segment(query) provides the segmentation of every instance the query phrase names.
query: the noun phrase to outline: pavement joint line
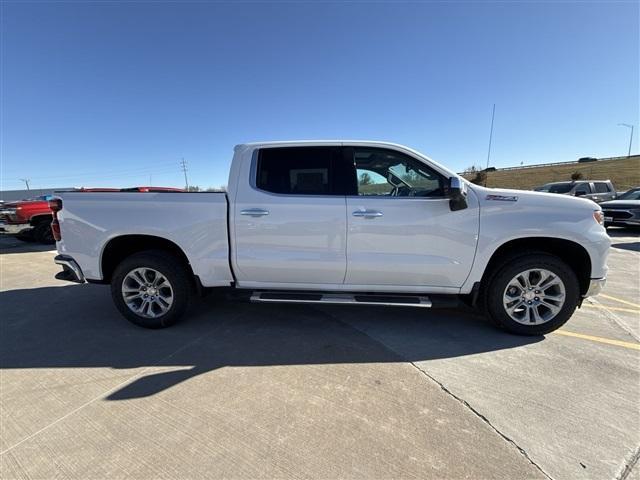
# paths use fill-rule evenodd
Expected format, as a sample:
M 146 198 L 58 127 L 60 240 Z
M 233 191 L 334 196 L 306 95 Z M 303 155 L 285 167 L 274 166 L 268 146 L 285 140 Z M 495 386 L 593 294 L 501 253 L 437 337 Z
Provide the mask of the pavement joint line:
M 640 446 L 637 446 L 635 450 L 628 461 L 626 461 L 620 469 L 618 473 L 615 478 L 617 480 L 626 480 L 631 474 L 634 468 L 638 463 L 640 459 Z
M 345 324 L 361 332 L 375 342 L 379 344 L 386 349 L 392 351 L 401 358 L 402 358 L 409 364 L 425 377 L 433 382 L 441 388 L 441 390 L 465 407 L 505 441 L 515 447 L 522 456 L 528 461 L 549 480 L 554 480 L 552 476 L 548 473 L 530 457 L 528 453 L 512 439 L 498 429 L 489 419 L 474 408 L 465 400 L 455 394 L 439 381 L 415 363 L 399 353 L 397 351 L 374 338 L 365 331 L 357 327 L 350 323 L 345 322 L 341 320 L 337 320 L 335 316 L 327 312 L 326 313 L 339 322 Z
M 408 363 L 421 373 L 440 387 L 448 395 L 460 403 L 487 425 L 496 433 L 508 443 L 512 444 L 519 452 L 524 457 L 549 480 L 553 480 L 553 477 L 548 473 L 529 456 L 525 449 L 520 446 L 511 438 L 498 429 L 489 419 L 474 408 L 465 400 L 455 394 L 440 382 L 412 361 L 408 361 Z
M 603 298 L 609 299 L 615 301 L 631 306 L 638 308 L 640 308 L 640 304 L 638 304 L 622 299 L 612 296 L 604 294 L 600 294 L 599 296 Z
M 636 341 L 640 342 L 640 336 L 626 326 L 619 318 L 614 312 L 607 308 L 602 309 L 604 317 L 608 319 L 612 323 L 617 326 L 630 336 Z M 584 305 L 602 305 L 599 301 L 592 297 L 586 299 L 587 303 Z
M 608 344 L 622 347 L 635 350 L 640 350 L 640 343 L 636 343 L 623 341 L 601 337 L 583 334 L 578 333 L 565 330 L 557 330 L 551 333 L 567 336 L 588 340 L 600 343 Z
M 193 345 L 197 343 L 206 337 L 218 331 L 218 328 L 214 328 L 211 332 L 206 333 L 182 346 L 170 354 L 158 360 L 153 364 L 144 368 L 143 370 L 133 375 L 122 382 L 104 392 L 88 401 L 33 433 L 29 435 L 13 445 L 0 452 L 0 455 L 4 455 L 20 445 L 35 437 L 74 414 L 100 399 L 115 391 L 156 367 L 160 366 L 160 364 Z M 240 316 L 239 314 L 236 318 Z

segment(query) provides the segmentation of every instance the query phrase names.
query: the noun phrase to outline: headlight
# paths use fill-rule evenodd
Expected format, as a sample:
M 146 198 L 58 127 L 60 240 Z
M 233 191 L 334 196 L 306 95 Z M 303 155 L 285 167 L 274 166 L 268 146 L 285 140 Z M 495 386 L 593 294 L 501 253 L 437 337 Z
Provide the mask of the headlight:
M 600 210 L 598 210 L 593 212 L 593 217 L 597 223 L 601 225 L 602 226 L 604 226 L 604 215 L 602 211 Z

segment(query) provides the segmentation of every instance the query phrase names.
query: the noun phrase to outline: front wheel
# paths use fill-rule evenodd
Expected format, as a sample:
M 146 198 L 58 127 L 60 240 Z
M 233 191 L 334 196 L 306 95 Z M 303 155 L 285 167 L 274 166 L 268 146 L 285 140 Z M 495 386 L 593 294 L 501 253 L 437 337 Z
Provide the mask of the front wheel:
M 39 243 L 44 244 L 54 244 L 55 242 L 51 228 L 51 222 L 41 221 L 43 222 L 38 223 L 34 229 L 34 234 L 35 238 Z
M 161 251 L 148 251 L 132 255 L 121 262 L 117 267 L 112 277 L 111 286 L 112 298 L 116 306 L 123 316 L 133 323 L 142 327 L 155 329 L 171 326 L 181 318 L 188 306 L 190 293 L 190 287 L 189 278 L 185 267 L 172 253 Z
M 555 256 L 541 253 L 517 257 L 499 267 L 491 277 L 486 292 L 486 305 L 489 316 L 494 324 L 512 333 L 524 335 L 541 335 L 555 330 L 567 322 L 574 312 L 580 300 L 579 284 L 575 273 L 567 264 Z

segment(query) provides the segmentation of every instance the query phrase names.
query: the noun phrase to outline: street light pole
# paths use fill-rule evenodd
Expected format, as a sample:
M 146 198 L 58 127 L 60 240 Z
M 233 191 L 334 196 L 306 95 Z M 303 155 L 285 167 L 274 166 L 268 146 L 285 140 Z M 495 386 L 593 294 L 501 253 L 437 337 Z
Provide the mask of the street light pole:
M 628 151 L 628 156 L 631 156 L 631 150 L 633 137 L 634 129 L 634 125 L 632 125 L 624 123 L 619 123 L 618 126 L 624 126 L 628 128 L 630 128 L 630 137 Z
M 491 153 L 492 139 L 494 123 L 495 111 L 495 102 L 493 105 L 491 121 L 490 133 L 487 157 L 487 164 L 486 169 L 490 168 L 489 167 L 490 155 Z M 485 188 L 487 185 L 487 181 L 488 173 L 485 169 L 485 175 L 484 184 Z
M 495 113 L 495 104 L 493 104 L 490 132 L 488 149 L 487 158 L 487 164 L 486 168 L 490 167 L 489 166 L 490 156 L 491 152 L 492 140 L 494 121 Z

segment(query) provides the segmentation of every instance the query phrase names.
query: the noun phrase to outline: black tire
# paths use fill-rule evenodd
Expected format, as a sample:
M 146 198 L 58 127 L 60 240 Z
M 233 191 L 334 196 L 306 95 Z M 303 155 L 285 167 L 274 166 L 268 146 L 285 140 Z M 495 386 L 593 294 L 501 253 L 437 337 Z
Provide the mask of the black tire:
M 51 223 L 46 221 L 42 221 L 36 225 L 34 229 L 34 235 L 36 240 L 40 243 L 49 245 L 50 244 L 54 244 L 55 242 L 51 228 Z
M 30 229 L 26 231 L 26 232 L 18 234 L 14 237 L 21 241 L 26 242 L 32 243 L 36 240 L 34 236 L 34 229 Z
M 484 303 L 489 320 L 496 326 L 514 334 L 525 335 L 540 335 L 552 332 L 566 323 L 573 314 L 580 300 L 580 292 L 578 279 L 572 268 L 559 258 L 549 254 L 537 252 L 531 252 L 507 259 L 497 266 L 490 276 L 484 294 Z M 531 325 L 517 322 L 508 314 L 503 303 L 505 291 L 509 283 L 516 275 L 530 269 L 545 269 L 559 277 L 564 285 L 565 293 L 565 300 L 558 313 L 552 318 L 544 323 Z
M 190 275 L 183 263 L 170 252 L 159 250 L 150 250 L 134 254 L 126 258 L 116 267 L 111 280 L 111 292 L 113 301 L 120 312 L 125 318 L 137 325 L 145 328 L 156 329 L 168 327 L 179 321 L 184 314 L 188 307 L 191 291 Z M 122 291 L 123 283 L 127 274 L 137 268 L 150 268 L 162 274 L 169 281 L 173 293 L 171 305 L 165 313 L 152 318 L 138 314 L 131 309 L 125 301 Z

